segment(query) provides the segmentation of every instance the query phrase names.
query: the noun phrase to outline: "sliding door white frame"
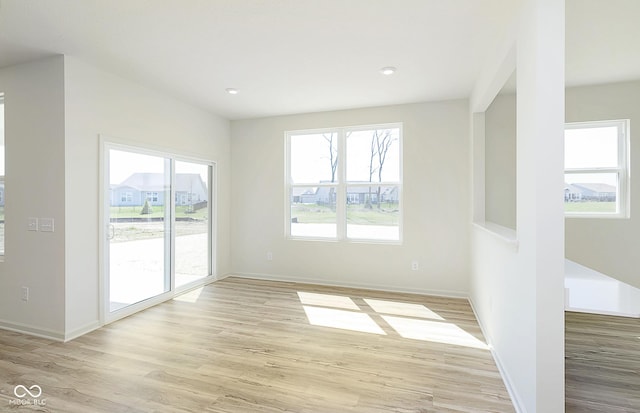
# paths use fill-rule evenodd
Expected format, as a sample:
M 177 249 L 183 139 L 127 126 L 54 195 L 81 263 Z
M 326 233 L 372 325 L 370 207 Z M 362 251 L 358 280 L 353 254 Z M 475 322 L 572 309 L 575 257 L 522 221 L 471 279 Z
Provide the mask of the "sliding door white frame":
M 206 160 L 162 148 L 153 147 L 110 137 L 100 136 L 99 205 L 99 263 L 100 273 L 99 277 L 100 287 L 99 301 L 100 321 L 102 325 L 112 322 L 168 300 L 187 291 L 200 287 L 216 279 L 216 265 L 215 244 L 217 237 L 217 227 L 216 223 L 217 211 L 217 182 L 216 163 L 210 160 Z M 109 213 L 110 201 L 107 195 L 109 188 L 109 153 L 112 149 L 145 155 L 156 156 L 170 159 L 171 164 L 170 223 L 170 237 L 164 253 L 169 252 L 169 256 L 164 258 L 168 263 L 170 286 L 168 291 L 115 311 L 110 311 L 109 285 Z M 208 229 L 207 243 L 208 259 L 208 275 L 204 277 L 176 288 L 175 282 L 175 161 L 189 162 L 204 165 L 208 167 Z

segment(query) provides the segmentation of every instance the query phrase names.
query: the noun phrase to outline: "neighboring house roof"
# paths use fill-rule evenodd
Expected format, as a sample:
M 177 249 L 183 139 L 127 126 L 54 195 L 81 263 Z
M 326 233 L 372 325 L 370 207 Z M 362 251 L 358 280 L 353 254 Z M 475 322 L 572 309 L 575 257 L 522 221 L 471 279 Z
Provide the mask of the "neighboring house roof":
M 582 190 L 586 189 L 586 190 L 597 193 L 611 193 L 616 194 L 616 188 L 615 186 L 603 183 L 574 183 L 573 186 Z
M 194 173 L 176 173 L 175 180 L 176 192 L 195 192 L 196 189 L 200 189 L 206 193 L 206 187 L 204 183 L 200 174 Z
M 309 195 L 313 195 L 316 193 L 317 189 L 316 187 L 312 188 L 300 187 L 294 187 L 292 190 L 292 196 Z
M 568 191 L 574 193 L 582 193 L 582 189 L 575 186 L 571 184 L 565 183 L 565 191 Z
M 115 188 L 130 187 L 140 191 L 153 191 L 160 192 L 166 190 L 165 177 L 164 173 L 134 173 L 126 179 L 116 186 Z M 176 192 L 193 192 L 197 189 L 201 188 L 205 188 L 205 186 L 200 175 L 196 173 L 176 173 Z

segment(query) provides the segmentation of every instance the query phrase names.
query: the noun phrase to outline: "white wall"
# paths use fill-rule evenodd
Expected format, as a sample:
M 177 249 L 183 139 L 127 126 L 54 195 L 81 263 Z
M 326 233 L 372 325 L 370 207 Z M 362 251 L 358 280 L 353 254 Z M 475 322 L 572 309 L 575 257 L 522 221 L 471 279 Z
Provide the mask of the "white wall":
M 634 201 L 640 199 L 640 170 L 631 165 L 631 174 L 631 207 L 629 219 L 565 218 L 565 253 L 568 258 L 634 286 L 640 287 L 640 275 L 636 272 L 640 265 L 640 256 L 634 253 L 638 247 L 640 228 L 640 204 Z M 516 165 L 508 162 L 511 153 L 515 151 L 515 142 L 508 139 L 514 133 L 516 125 L 510 112 L 516 108 L 509 102 L 514 97 L 506 96 L 498 96 L 486 113 L 486 220 L 516 229 L 508 224 L 512 218 L 515 224 L 515 205 L 512 206 L 503 201 L 515 196 L 515 181 L 511 183 L 511 177 L 515 176 Z M 632 163 L 640 157 L 640 140 L 638 133 L 633 133 L 636 123 L 640 121 L 640 81 L 567 88 L 565 92 L 566 100 L 565 110 L 567 122 L 572 122 L 623 119 L 631 119 L 630 156 Z M 488 143 L 493 138 L 493 144 Z
M 501 94 L 496 97 L 485 113 L 485 219 L 510 229 L 516 230 L 516 94 Z
M 64 251 L 65 229 L 65 212 L 64 111 L 63 58 L 55 57 L 26 64 L 0 69 L 0 91 L 5 93 L 6 190 L 5 225 L 6 254 L 0 265 L 0 327 L 30 332 L 36 334 L 62 338 L 64 333 L 64 320 L 65 262 Z M 27 217 L 47 217 L 55 219 L 55 232 L 27 232 Z M 24 285 L 30 289 L 29 301 L 25 302 L 20 299 L 20 290 Z
M 475 213 L 477 224 L 473 226 L 472 245 L 472 278 L 471 299 L 517 407 L 520 412 L 564 412 L 564 296 L 563 279 L 564 257 L 564 224 L 562 199 L 563 183 L 564 57 L 564 2 L 560 0 L 525 0 L 514 36 L 517 54 L 517 231 L 512 234 L 516 241 L 494 234 Z M 478 87 L 471 99 L 473 112 L 483 112 L 498 89 L 492 80 L 499 74 L 504 82 L 515 67 L 503 67 L 509 62 L 506 46 L 488 66 L 486 77 L 478 81 Z M 479 139 L 474 144 L 474 185 L 484 186 L 484 153 L 475 147 L 484 148 L 484 132 L 474 131 L 473 136 Z M 485 200 L 475 188 L 474 208 L 484 209 Z M 474 125 L 481 125 L 478 115 L 473 115 Z
M 232 121 L 232 203 L 233 209 L 232 260 L 234 273 L 257 277 L 416 292 L 467 296 L 469 287 L 469 230 L 467 222 L 470 213 L 469 178 L 468 106 L 466 100 L 449 102 L 417 104 L 237 121 Z M 284 180 L 285 131 L 307 129 L 384 123 L 403 122 L 404 182 L 404 241 L 402 245 L 286 240 L 285 235 L 285 211 Z M 420 271 L 410 271 L 413 258 L 420 262 Z M 273 261 L 266 261 L 267 251 L 273 252 Z
M 99 220 L 98 214 L 99 178 L 99 135 L 105 135 L 181 154 L 216 161 L 218 176 L 217 205 L 218 236 L 215 253 L 217 257 L 217 274 L 222 277 L 230 272 L 229 220 L 230 210 L 230 161 L 229 122 L 212 114 L 180 102 L 134 83 L 101 71 L 74 58 L 65 57 L 65 112 L 66 134 L 65 146 L 66 226 L 65 248 L 66 264 L 66 333 L 69 338 L 96 326 L 99 318 L 98 242 Z
M 620 119 L 630 119 L 631 127 L 630 143 L 631 175 L 631 206 L 629 219 L 607 219 L 567 218 L 565 223 L 566 233 L 566 252 L 567 258 L 619 280 L 640 288 L 640 256 L 637 252 L 640 245 L 640 172 L 636 162 L 640 159 L 640 81 L 593 86 L 570 88 L 566 92 L 566 122 Z

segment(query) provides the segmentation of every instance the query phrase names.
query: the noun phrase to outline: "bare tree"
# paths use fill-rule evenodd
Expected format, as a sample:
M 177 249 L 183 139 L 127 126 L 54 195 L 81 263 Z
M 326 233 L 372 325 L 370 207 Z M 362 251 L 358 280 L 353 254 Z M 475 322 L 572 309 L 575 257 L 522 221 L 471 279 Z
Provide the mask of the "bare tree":
M 336 133 L 331 132 L 328 137 L 326 133 L 322 135 L 327 142 L 329 146 L 329 158 L 331 170 L 331 183 L 335 182 L 338 161 L 337 150 L 337 142 L 335 142 Z
M 395 138 L 389 129 L 383 130 L 375 130 L 373 134 L 373 138 L 371 141 L 372 148 L 375 140 L 376 152 L 378 156 L 378 182 L 382 182 L 382 168 L 384 167 L 384 163 L 387 159 L 387 154 L 394 142 L 399 139 Z M 377 197 L 378 209 L 380 209 L 380 192 L 382 188 L 378 185 Z
M 332 133 L 322 135 L 328 144 L 329 148 L 329 159 L 331 171 L 331 183 L 334 183 L 336 179 L 336 174 L 338 162 L 337 145 L 337 134 L 332 132 Z M 329 191 L 329 203 L 332 209 L 335 207 L 334 199 L 335 197 L 335 188 L 331 187 Z
M 369 176 L 369 183 L 373 182 L 373 177 L 375 173 L 380 168 L 375 164 L 376 158 L 376 153 L 377 149 L 376 138 L 377 131 L 374 131 L 374 135 L 372 137 L 370 148 Z M 372 203 L 371 199 L 372 195 L 372 188 L 370 184 L 368 198 L 365 205 L 368 208 L 372 208 Z

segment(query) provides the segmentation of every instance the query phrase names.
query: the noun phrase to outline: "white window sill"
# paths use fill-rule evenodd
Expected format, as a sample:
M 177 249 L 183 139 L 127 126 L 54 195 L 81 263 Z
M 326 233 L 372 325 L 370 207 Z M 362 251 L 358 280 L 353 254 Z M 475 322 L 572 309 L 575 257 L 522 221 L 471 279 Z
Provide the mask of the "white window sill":
M 485 232 L 490 234 L 496 238 L 511 246 L 517 250 L 519 246 L 519 242 L 517 237 L 517 233 L 515 230 L 500 225 L 492 222 L 488 222 L 474 222 L 473 226 Z
M 586 219 L 584 218 L 593 219 L 629 219 L 629 216 L 622 214 L 603 214 L 587 213 L 582 214 L 565 214 L 565 218 L 569 218 Z

